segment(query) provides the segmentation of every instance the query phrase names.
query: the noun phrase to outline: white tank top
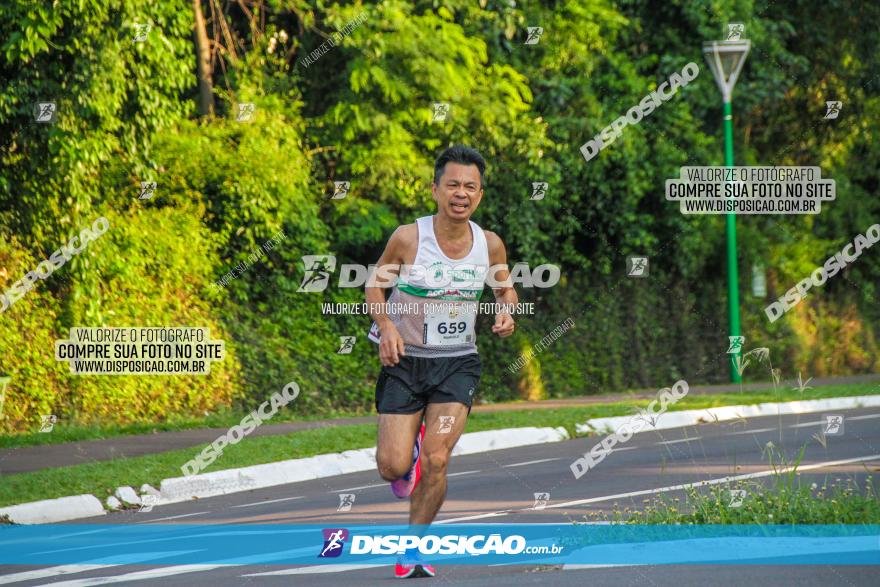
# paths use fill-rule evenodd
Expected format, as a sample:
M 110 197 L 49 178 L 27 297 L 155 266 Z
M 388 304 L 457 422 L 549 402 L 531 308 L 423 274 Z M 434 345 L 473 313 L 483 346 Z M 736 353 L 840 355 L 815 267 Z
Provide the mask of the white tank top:
M 442 252 L 435 236 L 432 216 L 417 218 L 418 246 L 413 265 L 402 265 L 398 280 L 388 299 L 388 315 L 404 341 L 406 355 L 417 357 L 449 357 L 476 353 L 475 326 L 478 302 L 483 290 L 489 267 L 488 245 L 483 231 L 476 223 L 469 221 L 472 234 L 472 248 L 463 259 L 451 259 Z M 379 330 L 374 321 L 369 334 L 369 340 L 379 343 Z

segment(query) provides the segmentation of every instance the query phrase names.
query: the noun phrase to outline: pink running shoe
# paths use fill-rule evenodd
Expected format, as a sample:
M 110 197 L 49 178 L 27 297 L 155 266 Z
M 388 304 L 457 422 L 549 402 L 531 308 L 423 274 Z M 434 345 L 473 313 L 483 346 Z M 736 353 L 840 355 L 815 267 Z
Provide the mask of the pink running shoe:
M 398 562 L 395 567 L 395 577 L 401 579 L 412 578 L 435 577 L 436 572 L 433 566 L 426 564 L 406 564 Z
M 398 559 L 395 568 L 395 577 L 400 579 L 413 578 L 434 577 L 436 573 L 434 567 L 423 562 L 417 552 L 408 552 L 403 556 Z
M 420 462 L 422 442 L 425 434 L 425 425 L 423 422 L 413 450 L 413 463 L 409 472 L 402 478 L 391 482 L 391 489 L 395 496 L 402 499 L 410 496 L 419 482 L 421 477 L 421 469 Z

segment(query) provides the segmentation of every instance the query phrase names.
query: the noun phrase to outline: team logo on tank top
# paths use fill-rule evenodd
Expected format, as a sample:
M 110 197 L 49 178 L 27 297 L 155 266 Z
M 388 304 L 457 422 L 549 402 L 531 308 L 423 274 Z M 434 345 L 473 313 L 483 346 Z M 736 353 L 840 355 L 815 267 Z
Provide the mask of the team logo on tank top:
M 410 267 L 405 278 L 398 285 L 402 291 L 422 297 L 448 299 L 475 300 L 483 290 L 487 267 L 467 263 L 450 265 L 441 261 L 435 261 L 426 267 L 414 265 Z

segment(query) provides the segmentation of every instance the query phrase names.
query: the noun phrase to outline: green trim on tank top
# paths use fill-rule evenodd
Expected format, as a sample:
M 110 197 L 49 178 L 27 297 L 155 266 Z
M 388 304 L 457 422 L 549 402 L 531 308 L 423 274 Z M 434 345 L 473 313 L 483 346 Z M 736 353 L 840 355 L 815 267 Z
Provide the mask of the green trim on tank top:
M 477 289 L 458 289 L 453 287 L 445 288 L 423 288 L 409 284 L 399 279 L 397 287 L 401 292 L 416 296 L 447 301 L 477 301 L 482 293 L 483 288 Z M 465 295 L 443 295 L 449 291 L 458 291 Z

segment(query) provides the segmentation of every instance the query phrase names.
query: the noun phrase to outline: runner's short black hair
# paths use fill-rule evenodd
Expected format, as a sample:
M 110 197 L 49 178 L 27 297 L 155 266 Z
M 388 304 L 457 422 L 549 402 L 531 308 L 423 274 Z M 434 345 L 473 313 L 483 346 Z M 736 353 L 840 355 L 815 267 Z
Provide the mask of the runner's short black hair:
M 486 162 L 482 155 L 475 149 L 462 145 L 455 145 L 444 150 L 436 160 L 434 168 L 434 184 L 438 185 L 447 163 L 452 162 L 468 165 L 476 165 L 480 174 L 481 188 L 484 182 L 483 177 L 486 167 Z

